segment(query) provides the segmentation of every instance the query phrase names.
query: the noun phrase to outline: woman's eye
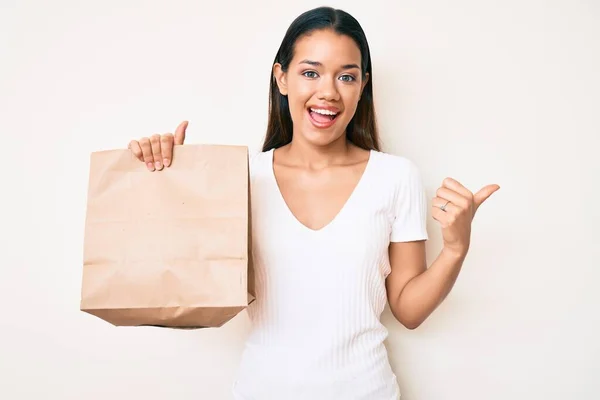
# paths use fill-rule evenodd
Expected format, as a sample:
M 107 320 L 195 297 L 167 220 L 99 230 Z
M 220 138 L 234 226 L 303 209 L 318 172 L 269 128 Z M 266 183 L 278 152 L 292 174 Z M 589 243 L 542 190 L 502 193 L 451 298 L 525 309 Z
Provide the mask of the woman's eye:
M 317 76 L 316 72 L 312 71 L 307 71 L 303 73 L 303 75 L 309 78 L 316 78 Z
M 349 75 L 343 75 L 339 78 L 343 81 L 346 82 L 351 82 L 355 80 L 355 78 L 353 76 Z

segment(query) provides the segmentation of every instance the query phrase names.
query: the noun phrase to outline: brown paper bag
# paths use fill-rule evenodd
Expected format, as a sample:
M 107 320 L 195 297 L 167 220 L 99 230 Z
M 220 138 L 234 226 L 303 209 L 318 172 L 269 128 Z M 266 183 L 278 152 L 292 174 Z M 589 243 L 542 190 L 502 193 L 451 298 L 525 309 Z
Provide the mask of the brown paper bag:
M 251 250 L 251 233 L 248 157 L 248 148 L 243 146 L 206 145 L 175 146 L 172 165 L 160 171 L 150 172 L 128 149 L 93 152 L 91 158 L 85 229 L 83 274 L 80 309 L 117 326 L 155 326 L 175 328 L 219 327 L 245 309 L 255 298 Z

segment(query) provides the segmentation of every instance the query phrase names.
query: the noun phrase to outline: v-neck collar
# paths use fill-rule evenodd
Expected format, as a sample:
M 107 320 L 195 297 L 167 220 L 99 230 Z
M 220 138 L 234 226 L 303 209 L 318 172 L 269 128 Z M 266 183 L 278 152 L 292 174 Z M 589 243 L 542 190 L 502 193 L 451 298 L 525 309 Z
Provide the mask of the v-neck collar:
M 270 165 L 269 169 L 271 178 L 280 203 L 285 210 L 287 216 L 304 230 L 315 234 L 324 232 L 332 228 L 336 223 L 347 211 L 353 204 L 360 195 L 363 190 L 363 186 L 367 185 L 366 182 L 369 174 L 376 155 L 376 151 L 370 150 L 369 158 L 360 178 L 352 191 L 342 206 L 329 222 L 328 222 L 322 227 L 317 229 L 313 229 L 307 226 L 299 220 L 290 208 L 282 193 L 275 174 L 274 163 L 274 149 L 270 149 L 269 161 Z

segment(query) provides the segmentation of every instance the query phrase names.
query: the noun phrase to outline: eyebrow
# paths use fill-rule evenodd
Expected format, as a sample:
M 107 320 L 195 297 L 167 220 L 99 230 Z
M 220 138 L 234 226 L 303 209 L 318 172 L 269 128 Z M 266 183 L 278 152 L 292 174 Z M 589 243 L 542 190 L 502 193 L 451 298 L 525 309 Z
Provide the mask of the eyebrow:
M 302 61 L 301 60 L 300 64 L 306 64 L 311 65 L 317 67 L 321 67 L 324 65 L 318 61 L 314 61 L 306 59 Z M 349 69 L 362 69 L 356 64 L 344 64 L 346 65 L 342 65 L 342 69 L 346 70 Z

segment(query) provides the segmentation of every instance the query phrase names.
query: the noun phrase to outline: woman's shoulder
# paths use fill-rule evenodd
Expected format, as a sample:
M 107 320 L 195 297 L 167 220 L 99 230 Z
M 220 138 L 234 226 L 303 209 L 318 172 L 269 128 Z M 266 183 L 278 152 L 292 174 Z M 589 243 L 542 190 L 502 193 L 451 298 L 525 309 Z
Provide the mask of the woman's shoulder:
M 383 198 L 392 199 L 389 204 L 393 204 L 404 207 L 407 201 L 416 201 L 422 204 L 425 198 L 426 193 L 424 184 L 419 167 L 415 161 L 406 156 L 398 155 L 382 152 L 376 152 L 375 155 L 378 160 L 377 165 L 376 178 L 378 183 L 383 190 L 383 194 L 387 194 L 392 197 L 380 196 Z
M 249 149 L 249 168 L 251 176 L 258 174 L 263 173 L 269 169 L 272 164 L 272 154 L 273 150 L 264 151 L 260 150 L 255 150 Z
M 387 177 L 394 177 L 401 180 L 408 178 L 420 177 L 420 170 L 416 163 L 410 158 L 406 156 L 398 155 L 381 151 L 375 151 L 374 149 L 373 153 L 376 158 L 376 162 L 374 164 L 379 171 L 380 174 Z

